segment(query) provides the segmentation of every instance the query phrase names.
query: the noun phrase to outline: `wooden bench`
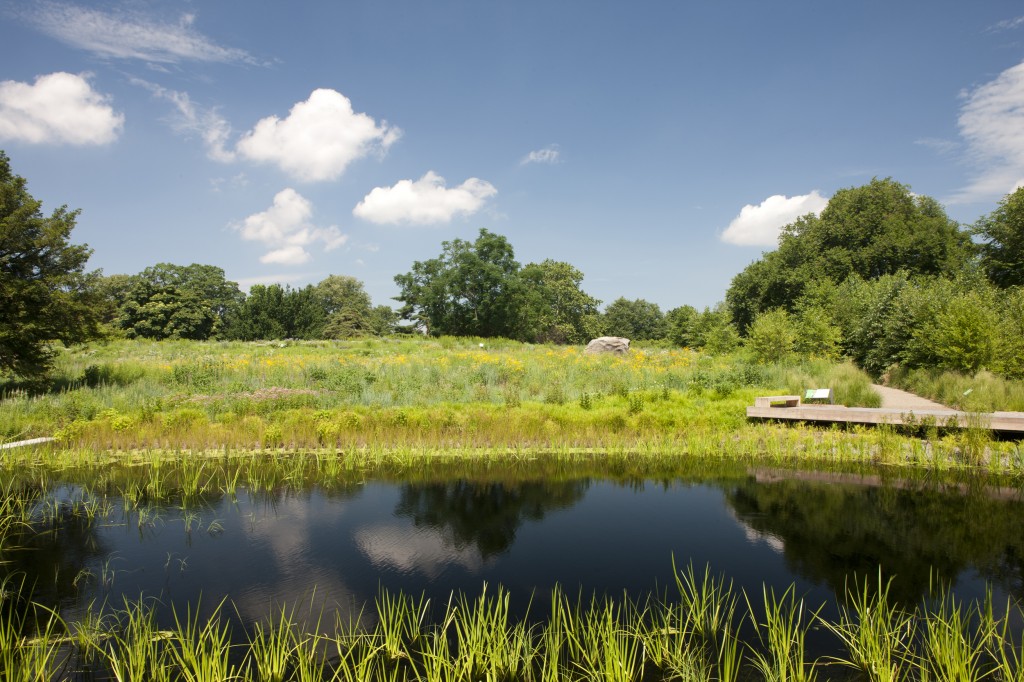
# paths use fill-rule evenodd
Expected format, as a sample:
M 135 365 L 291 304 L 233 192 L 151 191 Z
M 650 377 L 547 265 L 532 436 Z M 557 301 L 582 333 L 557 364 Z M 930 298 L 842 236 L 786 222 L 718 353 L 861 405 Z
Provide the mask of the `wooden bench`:
M 800 396 L 796 395 L 780 395 L 778 396 L 756 397 L 754 407 L 800 407 Z

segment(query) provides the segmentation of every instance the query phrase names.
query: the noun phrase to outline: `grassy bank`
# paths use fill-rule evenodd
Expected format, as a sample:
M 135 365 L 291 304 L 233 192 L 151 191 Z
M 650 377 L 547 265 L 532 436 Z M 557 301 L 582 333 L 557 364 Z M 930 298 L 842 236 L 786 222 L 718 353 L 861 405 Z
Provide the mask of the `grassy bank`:
M 799 393 L 809 387 L 831 386 L 839 403 L 866 406 L 879 404 L 868 377 L 850 364 L 816 360 L 774 365 L 757 364 L 741 355 L 715 357 L 687 350 L 636 349 L 626 357 L 586 356 L 579 347 L 537 346 L 506 341 L 417 337 L 328 342 L 226 343 L 122 341 L 76 347 L 62 352 L 53 378 L 46 385 L 0 384 L 0 438 L 7 441 L 55 435 L 54 452 L 95 451 L 145 452 L 304 451 L 369 458 L 547 452 L 564 454 L 616 453 L 780 459 L 829 462 L 851 460 L 1019 470 L 1021 455 L 1015 443 L 991 443 L 985 433 L 924 431 L 906 439 L 890 430 L 821 430 L 746 423 L 745 409 L 758 394 Z

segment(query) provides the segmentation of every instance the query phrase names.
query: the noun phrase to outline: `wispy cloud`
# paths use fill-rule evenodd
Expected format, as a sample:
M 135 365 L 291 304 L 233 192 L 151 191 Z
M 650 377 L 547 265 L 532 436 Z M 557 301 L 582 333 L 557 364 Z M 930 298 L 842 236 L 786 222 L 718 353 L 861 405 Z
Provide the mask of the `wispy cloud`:
M 956 141 L 939 138 L 922 138 L 914 141 L 914 144 L 926 147 L 941 155 L 949 155 L 961 147 L 960 143 Z
M 958 121 L 961 135 L 966 142 L 968 159 L 977 170 L 971 183 L 946 200 L 950 204 L 970 203 L 999 197 L 1024 184 L 1024 62 L 1002 72 L 998 77 L 965 94 L 965 101 Z
M 445 179 L 431 170 L 418 180 L 401 180 L 391 187 L 376 187 L 353 210 L 354 216 L 379 224 L 425 224 L 450 222 L 457 215 L 467 216 L 474 214 L 482 208 L 487 198 L 497 194 L 496 188 L 488 182 L 477 178 L 470 178 L 457 187 L 449 188 L 445 187 Z
M 13 81 L 0 81 L 0 140 L 13 140 L 36 144 L 102 145 L 115 141 L 124 125 L 125 116 L 113 110 L 108 97 L 95 91 L 85 76 L 59 72 L 38 77 L 33 84 Z
M 1015 29 L 1024 26 L 1024 16 L 1017 17 L 1001 21 L 989 27 L 988 32 L 998 32 Z
M 744 246 L 776 246 L 782 228 L 795 221 L 798 217 L 812 213 L 819 214 L 827 205 L 829 201 L 816 190 L 808 194 L 791 197 L 780 195 L 770 196 L 758 205 L 745 205 L 737 217 L 733 219 L 721 235 L 721 240 L 728 243 Z
M 105 58 L 135 59 L 156 63 L 176 63 L 184 61 L 256 63 L 255 59 L 244 50 L 219 45 L 195 28 L 196 14 L 183 14 L 175 23 L 163 22 L 136 13 L 120 12 L 108 12 L 66 3 L 48 2 L 35 2 L 21 13 L 26 20 L 44 33 L 67 44 Z
M 236 144 L 239 156 L 255 161 L 273 163 L 297 179 L 307 181 L 331 180 L 341 175 L 350 163 L 375 151 L 382 153 L 401 136 L 401 130 L 384 122 L 378 124 L 370 115 L 354 112 L 351 101 L 341 93 L 331 89 L 316 89 L 306 101 L 295 103 L 284 120 L 272 115 L 261 120 Z
M 250 215 L 244 221 L 231 225 L 245 240 L 261 242 L 271 250 L 260 258 L 260 262 L 284 265 L 298 265 L 309 261 L 312 257 L 306 247 L 321 242 L 324 251 L 330 251 L 343 245 L 349 239 L 335 225 L 325 228 L 317 227 L 310 222 L 313 211 L 311 203 L 292 188 L 287 188 L 275 195 L 272 206 L 266 210 Z
M 561 155 L 558 146 L 554 144 L 542 149 L 533 151 L 528 154 L 520 161 L 520 165 L 537 164 L 555 164 L 561 162 Z
M 175 114 L 171 119 L 171 124 L 175 130 L 187 134 L 196 134 L 202 138 L 207 148 L 208 156 L 212 159 L 223 162 L 229 162 L 235 160 L 235 153 L 226 147 L 231 133 L 231 125 L 213 108 L 204 108 L 195 104 L 187 93 L 168 89 L 145 80 L 133 78 L 131 82 L 150 91 L 155 97 L 172 103 L 176 109 Z

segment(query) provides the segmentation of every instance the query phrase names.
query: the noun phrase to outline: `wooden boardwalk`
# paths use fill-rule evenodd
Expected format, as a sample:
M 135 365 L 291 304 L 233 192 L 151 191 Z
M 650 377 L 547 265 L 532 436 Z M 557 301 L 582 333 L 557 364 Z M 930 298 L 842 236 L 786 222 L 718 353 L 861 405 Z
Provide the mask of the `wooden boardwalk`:
M 799 395 L 758 397 L 755 401 L 755 405 L 746 409 L 748 419 L 765 419 L 812 422 L 872 425 L 889 424 L 896 425 L 930 423 L 940 426 L 967 428 L 978 427 L 1000 432 L 1024 434 L 1024 412 L 971 413 L 948 409 L 919 409 L 869 408 L 816 404 L 802 404 Z

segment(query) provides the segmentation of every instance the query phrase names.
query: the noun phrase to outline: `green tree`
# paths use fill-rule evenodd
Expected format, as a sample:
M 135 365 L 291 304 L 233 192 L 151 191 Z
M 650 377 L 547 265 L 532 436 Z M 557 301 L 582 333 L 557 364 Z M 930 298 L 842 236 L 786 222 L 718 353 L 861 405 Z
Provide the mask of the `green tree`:
M 226 280 L 223 269 L 210 265 L 194 264 L 183 266 L 167 263 L 160 263 L 146 269 L 121 286 L 122 301 L 116 323 L 129 338 L 141 337 L 154 339 L 177 338 L 203 340 L 219 336 L 224 332 L 227 322 L 244 298 L 236 283 Z
M 12 173 L 7 155 L 0 151 L 0 369 L 27 378 L 40 376 L 50 368 L 53 357 L 52 342 L 77 343 L 98 335 L 102 304 L 95 288 L 99 272 L 85 273 L 85 266 L 92 252 L 86 245 L 75 245 L 68 242 L 79 212 L 60 207 L 47 217 L 41 212 L 41 204 L 28 193 L 25 179 Z
M 664 315 L 657 304 L 642 299 L 630 300 L 620 297 L 608 305 L 604 313 L 604 328 L 606 334 L 628 338 L 632 340 L 652 340 L 664 338 L 666 334 Z
M 523 298 L 523 303 L 517 307 L 520 311 L 521 318 L 517 328 L 516 337 L 526 341 L 543 343 L 576 344 L 585 343 L 599 334 L 600 318 L 597 307 L 601 302 L 582 291 L 583 273 L 568 263 L 547 259 L 540 263 L 530 263 L 523 267 L 519 274 L 520 284 L 519 290 Z
M 691 335 L 691 329 L 698 312 L 693 306 L 685 305 L 669 310 L 665 315 L 666 336 L 673 345 L 681 347 L 690 347 L 694 345 Z
M 266 285 L 254 285 L 243 303 L 233 317 L 226 335 L 230 338 L 241 340 L 265 340 L 295 338 L 300 339 L 322 339 L 327 318 L 321 299 L 315 286 L 311 285 L 297 289 L 277 284 Z
M 990 214 L 981 218 L 972 226 L 972 232 L 983 240 L 978 246 L 982 267 L 991 281 L 999 287 L 1024 286 L 1024 186 L 1002 199 L 997 209 Z
M 695 315 L 690 326 L 689 335 L 692 347 L 696 349 L 702 349 L 709 353 L 716 355 L 728 353 L 734 350 L 740 344 L 740 337 L 735 327 L 732 323 L 730 312 L 727 306 L 720 303 L 713 308 L 705 307 L 703 311 Z
M 515 259 L 513 249 L 505 237 L 481 229 L 476 240 L 472 242 L 459 239 L 443 242 L 441 255 L 437 258 L 414 263 L 410 272 L 394 276 L 400 292 L 396 299 L 404 304 L 400 311 L 402 318 L 424 325 L 431 335 L 468 335 L 486 337 L 502 336 L 514 338 L 518 330 L 520 298 L 519 264 Z
M 323 334 L 325 338 L 348 338 L 369 332 L 372 310 L 372 302 L 361 281 L 352 276 L 331 275 L 316 285 L 316 292 L 324 309 L 326 320 Z
M 763 362 L 779 362 L 788 358 L 795 352 L 798 333 L 795 322 L 787 311 L 779 307 L 759 314 L 749 328 L 746 344 L 758 361 Z
M 777 307 L 793 312 L 797 302 L 811 283 L 822 280 L 838 284 L 855 275 L 869 281 L 904 269 L 909 275 L 935 275 L 954 276 L 969 265 L 972 254 L 970 239 L 933 198 L 911 194 L 909 187 L 888 178 L 872 180 L 868 185 L 837 191 L 819 216 L 807 215 L 782 229 L 777 250 L 766 254 L 735 277 L 726 296 L 738 327 L 744 333 L 758 313 Z

